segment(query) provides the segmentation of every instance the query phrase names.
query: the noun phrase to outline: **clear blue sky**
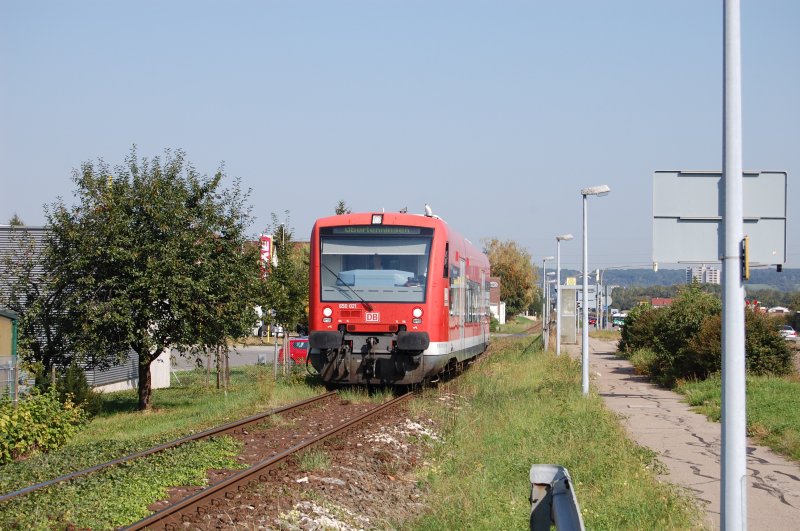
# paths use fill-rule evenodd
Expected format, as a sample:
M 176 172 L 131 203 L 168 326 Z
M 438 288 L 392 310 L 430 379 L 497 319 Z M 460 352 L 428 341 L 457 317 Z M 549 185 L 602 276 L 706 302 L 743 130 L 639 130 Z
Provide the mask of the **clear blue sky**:
M 307 239 L 315 218 L 332 214 L 337 201 L 343 198 L 354 211 L 398 210 L 421 212 L 425 203 L 474 242 L 491 237 L 518 241 L 540 265 L 542 256 L 555 254 L 555 235 L 571 231 L 577 240 L 562 244 L 563 267 L 580 268 L 581 188 L 604 183 L 612 187 L 610 196 L 590 199 L 590 267 L 651 263 L 652 172 L 667 169 L 721 169 L 722 153 L 722 0 L 620 1 L 322 1 L 73 1 L 1 0 L 0 15 L 0 224 L 16 213 L 29 225 L 44 224 L 43 205 L 60 196 L 72 202 L 71 172 L 84 161 L 100 159 L 119 164 L 134 143 L 145 157 L 161 154 L 164 148 L 183 148 L 200 173 L 213 173 L 224 160 L 227 175 L 241 177 L 251 192 L 257 218 L 254 235 L 270 221 L 269 213 L 288 211 L 297 239 Z M 797 0 L 744 0 L 742 4 L 744 169 L 789 171 L 788 267 L 800 267 L 797 179 L 800 172 L 800 4 Z

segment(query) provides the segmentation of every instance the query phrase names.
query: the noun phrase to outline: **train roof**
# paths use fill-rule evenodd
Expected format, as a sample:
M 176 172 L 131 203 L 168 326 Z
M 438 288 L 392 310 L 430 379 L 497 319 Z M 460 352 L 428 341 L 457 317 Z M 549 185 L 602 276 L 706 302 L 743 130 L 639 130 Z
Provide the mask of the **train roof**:
M 482 250 L 468 239 L 453 229 L 442 219 L 434 215 L 413 214 L 397 212 L 362 212 L 330 216 L 317 219 L 314 225 L 314 230 L 324 227 L 329 227 L 353 225 L 361 226 L 370 225 L 399 225 L 434 228 L 444 231 L 448 240 L 460 241 L 468 248 L 472 249 L 471 254 L 484 256 Z M 374 216 L 382 216 L 379 221 L 374 220 Z M 484 258 L 487 264 L 489 260 Z
M 426 227 L 432 227 L 447 226 L 446 222 L 437 216 L 428 216 L 420 214 L 414 214 L 395 212 L 363 212 L 337 215 L 321 218 L 316 221 L 315 226 L 324 227 L 350 225 L 369 225 L 376 224 L 399 225 L 404 225 Z M 380 222 L 374 223 L 375 216 L 380 216 Z

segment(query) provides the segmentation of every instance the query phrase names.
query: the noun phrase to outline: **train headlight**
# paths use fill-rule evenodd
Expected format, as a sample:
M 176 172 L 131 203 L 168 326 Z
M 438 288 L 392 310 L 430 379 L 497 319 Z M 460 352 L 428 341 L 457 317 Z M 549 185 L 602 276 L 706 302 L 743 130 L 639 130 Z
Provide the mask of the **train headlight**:
M 421 308 L 417 307 L 415 307 L 412 311 L 412 313 L 413 317 L 418 318 L 422 317 L 423 313 L 423 311 Z
M 383 223 L 383 214 L 373 214 L 372 217 L 372 224 L 378 225 Z
M 333 313 L 333 311 L 331 307 L 326 306 L 326 307 L 323 308 L 322 313 L 324 317 L 331 317 Z

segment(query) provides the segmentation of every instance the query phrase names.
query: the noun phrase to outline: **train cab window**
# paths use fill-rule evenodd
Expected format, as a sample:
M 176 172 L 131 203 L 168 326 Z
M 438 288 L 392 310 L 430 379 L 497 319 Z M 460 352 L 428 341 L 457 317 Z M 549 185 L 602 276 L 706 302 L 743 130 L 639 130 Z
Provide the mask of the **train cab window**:
M 375 234 L 370 231 L 371 227 L 362 228 L 365 234 L 360 234 L 357 228 L 348 228 L 321 235 L 321 296 L 323 301 L 335 301 L 349 302 L 361 299 L 371 302 L 424 302 L 426 291 L 432 232 L 424 233 L 425 229 L 409 227 L 407 231 L 399 235 L 389 234 Z M 405 228 L 390 227 L 401 231 Z

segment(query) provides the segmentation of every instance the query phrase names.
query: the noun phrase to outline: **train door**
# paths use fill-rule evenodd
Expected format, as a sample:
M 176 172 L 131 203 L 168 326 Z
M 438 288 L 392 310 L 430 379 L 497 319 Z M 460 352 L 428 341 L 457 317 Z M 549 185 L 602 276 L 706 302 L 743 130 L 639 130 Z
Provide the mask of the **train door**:
M 466 278 L 466 261 L 462 256 L 459 261 L 459 277 L 458 282 L 459 298 L 459 304 L 457 312 L 459 319 L 459 337 L 458 346 L 459 356 L 463 356 L 465 348 L 465 340 L 467 309 L 467 298 L 466 287 L 467 283 Z
M 479 304 L 477 309 L 478 315 L 477 317 L 481 332 L 481 341 L 485 348 L 487 341 L 488 330 L 486 324 L 486 315 L 487 311 L 486 302 L 486 274 L 484 270 L 481 270 L 480 275 Z

